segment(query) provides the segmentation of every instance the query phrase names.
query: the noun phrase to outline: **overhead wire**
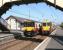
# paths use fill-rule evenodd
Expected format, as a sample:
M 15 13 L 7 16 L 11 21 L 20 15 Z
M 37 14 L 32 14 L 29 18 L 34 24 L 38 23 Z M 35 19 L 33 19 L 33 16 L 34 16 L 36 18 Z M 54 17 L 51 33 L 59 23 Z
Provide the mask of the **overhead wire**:
M 53 13 L 52 15 L 52 13 L 51 14 L 52 18 L 55 20 L 56 20 L 53 16 L 53 15 L 54 14 L 54 17 L 55 16 L 57 16 L 54 11 L 50 8 L 50 5 L 49 7 L 50 11 L 53 12 Z M 43 18 L 44 14 L 45 13 L 43 13 L 36 8 L 32 8 L 35 9 L 33 10 L 41 14 Z
M 53 9 L 52 10 L 50 5 L 49 8 L 50 9 L 52 18 L 56 21 L 57 20 L 53 17 L 52 13 L 53 11 L 54 16 L 57 16 Z M 55 8 L 56 6 L 56 0 L 54 0 Z
M 30 7 L 29 9 L 29 15 L 23 14 L 21 13 L 20 15 L 28 16 L 30 20 L 30 17 L 32 17 L 34 16 L 31 16 L 30 10 L 32 9 Z M 17 14 L 18 13 L 14 11 L 16 10 L 11 11 Z M 36 17 L 34 15 L 35 19 Z M 16 11 L 18 11 L 17 9 Z M 36 10 L 36 12 L 37 12 L 37 11 Z
M 32 8 L 32 10 L 39 13 L 39 15 L 40 13 L 43 18 L 43 13 L 36 8 Z M 21 12 L 21 15 L 28 16 L 30 20 L 30 17 L 33 17 L 33 16 L 31 16 L 30 10 L 31 10 L 30 6 L 28 9 L 29 9 L 29 15 L 23 14 Z M 13 11 L 13 12 L 17 14 L 17 12 Z M 38 19 L 38 18 L 34 16 L 36 18 Z M 16 11 L 18 11 L 17 9 Z M 41 19 L 40 18 L 40 20 L 41 20 Z
M 51 17 L 54 18 L 52 19 L 56 21 L 55 16 L 57 16 L 53 9 L 52 10 L 50 5 L 49 8 L 51 12 Z M 52 13 L 53 11 L 53 15 Z
M 53 16 L 54 13 L 54 15 L 55 16 L 57 16 L 57 14 L 52 10 L 50 6 L 49 7 L 50 11 L 53 12 L 53 14 L 51 12 L 51 15 L 54 20 L 56 20 Z M 42 15 L 43 13 L 41 13 L 41 11 L 38 10 L 38 12 L 40 12 Z M 37 9 L 35 8 L 34 8 L 35 10 Z M 36 12 L 37 12 L 37 11 L 36 10 Z M 42 17 L 43 17 L 44 16 L 42 16 Z
M 44 13 L 43 13 L 35 7 L 34 8 L 32 7 L 33 10 L 38 13 L 41 14 L 42 18 L 44 15 Z M 41 18 L 38 20 L 43 20 Z
M 28 16 L 30 15 L 24 14 L 20 13 L 22 14 L 20 14 L 12 10 L 10 12 L 17 14 L 21 16 L 24 15 L 24 16 Z M 31 15 L 30 17 L 32 17 Z
M 29 15 L 25 14 L 20 13 L 22 14 L 20 14 L 14 11 L 15 10 L 11 11 L 11 12 L 21 15 L 28 16 L 30 20 L 30 17 L 32 17 L 30 14 L 31 7 L 30 9 L 29 7 Z M 31 9 L 41 14 L 42 18 L 44 15 L 44 13 L 37 9 L 37 8 L 33 8 Z M 53 15 L 52 14 L 52 16 L 53 16 Z M 40 19 L 41 19 L 41 18 L 40 17 Z

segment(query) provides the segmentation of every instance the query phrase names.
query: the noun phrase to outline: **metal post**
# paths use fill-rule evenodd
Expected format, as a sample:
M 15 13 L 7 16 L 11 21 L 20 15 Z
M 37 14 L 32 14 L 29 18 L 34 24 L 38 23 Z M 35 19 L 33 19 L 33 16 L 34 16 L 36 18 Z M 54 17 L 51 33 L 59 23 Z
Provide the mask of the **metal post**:
M 29 9 L 29 20 L 30 18 L 30 7 Z
M 12 0 L 9 1 L 11 2 Z
M 2 1 L 2 6 L 3 4 L 3 0 Z
M 56 0 L 54 0 L 54 4 L 56 8 Z

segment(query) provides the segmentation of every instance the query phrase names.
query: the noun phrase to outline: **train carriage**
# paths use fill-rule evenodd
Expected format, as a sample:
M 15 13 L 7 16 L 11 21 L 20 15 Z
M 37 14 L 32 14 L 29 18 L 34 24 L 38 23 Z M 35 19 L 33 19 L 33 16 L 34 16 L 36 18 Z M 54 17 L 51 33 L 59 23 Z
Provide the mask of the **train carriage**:
M 39 27 L 39 23 L 34 21 L 25 21 L 23 22 L 24 28 L 23 26 L 22 30 L 24 33 L 24 35 L 28 37 L 29 35 L 30 37 L 35 35 L 38 34 Z

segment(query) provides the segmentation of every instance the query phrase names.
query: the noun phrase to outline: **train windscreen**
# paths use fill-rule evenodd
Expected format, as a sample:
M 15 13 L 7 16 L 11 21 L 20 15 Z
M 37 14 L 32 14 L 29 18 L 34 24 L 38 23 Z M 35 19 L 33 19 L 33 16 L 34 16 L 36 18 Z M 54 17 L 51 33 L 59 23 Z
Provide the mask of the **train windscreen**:
M 47 26 L 50 26 L 51 24 L 52 23 L 47 23 Z
M 42 23 L 43 26 L 46 26 L 46 23 Z
M 35 27 L 34 22 L 24 22 L 23 25 L 24 23 L 24 27 L 34 27 L 34 25 Z

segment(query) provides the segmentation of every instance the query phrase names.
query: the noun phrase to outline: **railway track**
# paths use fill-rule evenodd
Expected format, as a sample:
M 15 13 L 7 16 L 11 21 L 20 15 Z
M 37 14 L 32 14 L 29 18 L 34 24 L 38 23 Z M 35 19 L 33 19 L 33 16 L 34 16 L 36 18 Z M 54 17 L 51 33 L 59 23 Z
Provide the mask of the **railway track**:
M 0 50 L 5 50 L 5 49 L 17 44 L 22 41 L 19 40 L 14 40 L 7 43 L 3 44 L 0 45 Z
M 19 50 L 32 50 L 40 44 L 39 42 L 33 42 L 27 46 L 26 46 L 23 48 Z
M 27 39 L 26 38 L 18 40 L 15 39 L 15 40 L 4 44 L 0 45 L 0 50 L 33 50 L 36 46 L 37 48 L 38 43 L 39 44 L 41 43 L 38 41 L 40 38 L 41 42 L 46 38 L 46 36 L 42 36 L 38 35 L 34 37 L 33 37 L 30 39 L 25 40 Z M 35 38 L 36 41 L 34 41 Z M 32 39 L 33 39 L 34 40 L 30 40 Z

